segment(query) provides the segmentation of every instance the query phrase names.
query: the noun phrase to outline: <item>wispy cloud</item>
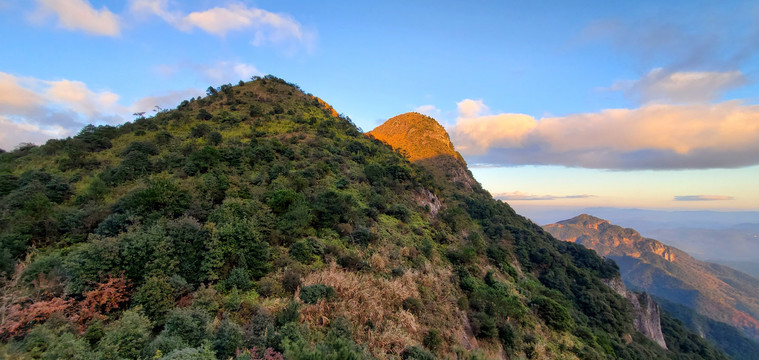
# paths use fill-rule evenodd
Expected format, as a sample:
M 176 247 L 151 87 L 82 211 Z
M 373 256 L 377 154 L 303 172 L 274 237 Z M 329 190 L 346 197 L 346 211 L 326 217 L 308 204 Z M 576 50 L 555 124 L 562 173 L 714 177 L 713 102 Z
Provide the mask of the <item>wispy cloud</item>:
M 95 35 L 112 36 L 116 36 L 120 34 L 121 26 L 119 17 L 113 13 L 106 7 L 97 10 L 86 0 L 36 0 L 37 6 L 37 10 L 32 16 L 33 19 L 42 19 L 52 15 L 58 17 L 58 25 L 63 28 L 69 30 L 78 30 Z
M 174 64 L 162 64 L 155 67 L 154 70 L 163 77 L 169 78 L 178 74 L 183 71 L 189 71 L 203 80 L 217 85 L 220 84 L 234 82 L 241 80 L 247 81 L 253 76 L 259 76 L 264 74 L 254 65 L 249 63 L 235 61 L 216 61 L 218 62 L 202 64 L 186 62 Z
M 545 195 L 536 195 L 522 192 L 518 191 L 510 192 L 499 193 L 493 194 L 493 197 L 500 200 L 515 201 L 520 201 L 524 200 L 531 201 L 535 200 L 546 201 L 562 199 L 581 199 L 594 197 L 594 195 L 583 194 L 579 195 L 567 195 L 563 196 Z
M 271 44 L 297 44 L 310 49 L 316 38 L 316 34 L 312 31 L 306 29 L 297 21 L 287 14 L 275 13 L 263 9 L 247 6 L 241 3 L 235 3 L 222 7 L 216 7 L 206 10 L 187 13 L 177 10 L 169 9 L 168 0 L 132 0 L 130 8 L 133 13 L 154 15 L 159 17 L 179 30 L 187 32 L 197 29 L 216 36 L 223 37 L 232 32 L 248 31 L 252 33 L 251 43 L 255 46 Z
M 431 105 L 421 105 L 413 110 L 417 112 L 437 119 L 437 120 L 441 120 L 439 118 L 441 114 L 441 110 L 436 107 L 437 106 Z
M 669 73 L 695 69 L 724 70 L 736 69 L 759 52 L 759 25 L 748 15 L 746 20 L 753 25 L 747 26 L 735 20 L 735 11 L 702 11 L 696 14 L 684 8 L 671 11 L 662 11 L 660 16 L 655 15 L 636 20 L 618 18 L 606 19 L 593 22 L 584 31 L 581 36 L 582 41 L 608 43 L 620 52 L 626 54 L 645 67 L 657 66 Z M 684 16 L 675 13 L 680 10 L 688 13 Z
M 730 196 L 714 195 L 682 195 L 680 196 L 674 196 L 674 201 L 717 201 L 730 200 L 734 200 L 734 197 Z
M 748 83 L 747 77 L 739 71 L 707 72 L 670 72 L 661 68 L 655 68 L 640 79 L 631 81 L 619 81 L 612 86 L 611 90 L 623 91 L 629 98 L 640 103 L 692 103 L 705 102 L 719 99 L 725 91 L 740 87 Z

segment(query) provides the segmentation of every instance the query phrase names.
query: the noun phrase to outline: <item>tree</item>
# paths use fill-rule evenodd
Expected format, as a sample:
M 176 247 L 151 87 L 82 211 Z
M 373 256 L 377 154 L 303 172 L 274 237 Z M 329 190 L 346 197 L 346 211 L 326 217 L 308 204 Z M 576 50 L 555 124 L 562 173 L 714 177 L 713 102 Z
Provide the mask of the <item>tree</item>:
M 144 284 L 137 288 L 133 297 L 133 304 L 142 306 L 146 315 L 155 323 L 159 324 L 163 323 L 166 315 L 174 305 L 173 296 L 173 289 L 166 279 L 162 277 L 150 276 Z
M 215 333 L 213 341 L 213 349 L 218 357 L 222 359 L 226 359 L 234 355 L 236 350 L 243 345 L 242 339 L 243 331 L 239 326 L 230 320 L 228 316 L 225 316 Z
M 123 359 L 121 358 L 136 359 L 141 358 L 142 350 L 149 342 L 151 331 L 151 323 L 149 319 L 140 313 L 140 308 L 128 310 L 124 312 L 119 320 L 109 325 L 105 328 L 105 333 L 102 339 L 99 343 L 99 349 L 104 359 Z

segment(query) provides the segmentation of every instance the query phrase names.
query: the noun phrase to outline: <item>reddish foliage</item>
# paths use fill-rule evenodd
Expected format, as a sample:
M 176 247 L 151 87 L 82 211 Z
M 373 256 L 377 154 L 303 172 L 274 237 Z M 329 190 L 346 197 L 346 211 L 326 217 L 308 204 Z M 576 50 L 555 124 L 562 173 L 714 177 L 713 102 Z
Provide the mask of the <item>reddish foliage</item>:
M 11 305 L 6 317 L 0 326 L 0 336 L 5 337 L 24 335 L 36 323 L 44 322 L 51 314 L 56 313 L 66 314 L 71 309 L 71 301 L 56 297 L 49 300 L 34 302 L 25 307 L 18 303 Z
M 74 320 L 83 325 L 89 321 L 95 319 L 105 319 L 105 315 L 119 308 L 129 301 L 129 285 L 122 275 L 118 277 L 109 276 L 106 282 L 97 284 L 96 288 L 85 293 L 85 299 L 78 304 L 78 314 L 74 316 Z
M 72 299 L 64 299 L 60 297 L 56 297 L 46 300 L 33 301 L 27 297 L 19 297 L 6 301 L 0 317 L 0 338 L 22 336 L 36 324 L 44 322 L 54 313 L 59 313 L 84 326 L 92 319 L 105 319 L 105 315 L 123 306 L 129 299 L 129 287 L 123 275 L 116 277 L 110 277 L 104 282 L 96 285 L 95 289 L 85 293 L 85 299 L 77 303 Z

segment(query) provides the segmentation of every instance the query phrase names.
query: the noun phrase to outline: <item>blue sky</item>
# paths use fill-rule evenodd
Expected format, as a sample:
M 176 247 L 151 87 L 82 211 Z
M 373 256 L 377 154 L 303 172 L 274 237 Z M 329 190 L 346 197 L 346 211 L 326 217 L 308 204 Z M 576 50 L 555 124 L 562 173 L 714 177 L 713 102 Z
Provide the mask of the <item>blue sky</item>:
M 205 88 L 265 74 L 277 75 L 326 100 L 367 131 L 390 117 L 408 111 L 424 112 L 445 125 L 479 181 L 495 195 L 519 206 L 572 207 L 598 206 L 759 210 L 759 116 L 757 74 L 759 43 L 759 6 L 750 1 L 525 2 L 398 1 L 364 2 L 113 0 L 0 0 L 0 148 L 11 149 L 21 142 L 43 143 L 48 138 L 72 135 L 86 123 L 120 123 L 133 119 L 132 113 L 176 106 L 181 100 L 202 94 Z

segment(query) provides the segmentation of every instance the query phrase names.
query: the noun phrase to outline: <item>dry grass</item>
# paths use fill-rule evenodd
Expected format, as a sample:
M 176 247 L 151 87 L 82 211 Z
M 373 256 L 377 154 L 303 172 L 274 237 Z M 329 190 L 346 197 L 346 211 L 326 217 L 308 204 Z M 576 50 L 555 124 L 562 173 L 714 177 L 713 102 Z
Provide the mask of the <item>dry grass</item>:
M 304 280 L 303 285 L 323 284 L 333 287 L 337 293 L 337 299 L 330 301 L 322 301 L 313 305 L 304 305 L 302 312 L 302 321 L 314 327 L 327 326 L 332 318 L 343 317 L 359 327 L 354 329 L 354 339 L 357 343 L 366 344 L 374 356 L 384 359 L 389 354 L 398 355 L 409 346 L 421 343 L 424 336 L 430 327 L 435 327 L 447 338 L 458 342 L 458 334 L 464 333 L 462 317 L 455 307 L 456 291 L 450 280 L 450 271 L 438 269 L 434 271 L 429 268 L 418 271 L 408 271 L 402 276 L 392 279 L 381 278 L 370 274 L 356 273 L 344 270 L 333 263 L 325 269 L 309 274 Z M 425 308 L 420 318 L 402 308 L 403 301 L 409 297 L 422 298 Z M 428 323 L 432 318 L 436 323 Z M 425 294 L 419 292 L 420 287 Z M 451 349 L 442 349 L 446 352 Z

